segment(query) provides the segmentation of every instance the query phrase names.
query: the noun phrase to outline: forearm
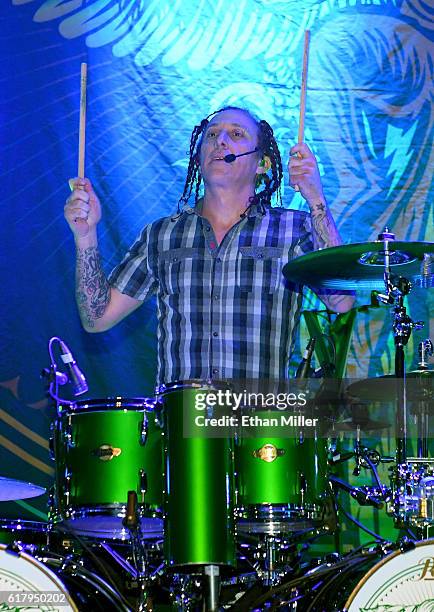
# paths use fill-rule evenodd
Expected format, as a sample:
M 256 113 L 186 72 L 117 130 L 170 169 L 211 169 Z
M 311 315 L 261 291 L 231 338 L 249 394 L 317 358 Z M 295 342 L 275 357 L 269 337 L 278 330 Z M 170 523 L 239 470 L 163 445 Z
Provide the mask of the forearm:
M 315 250 L 327 248 L 341 245 L 342 241 L 331 213 L 324 199 L 320 199 L 315 202 L 309 204 L 311 212 L 313 241 Z M 327 307 L 329 309 L 335 312 L 345 312 L 351 309 L 354 304 L 354 294 L 348 292 L 344 293 L 333 292 L 333 293 L 322 294 L 318 292 L 320 297 Z
M 87 331 L 97 331 L 98 322 L 103 316 L 106 310 L 110 300 L 110 286 L 102 268 L 101 259 L 96 239 L 76 243 L 77 252 L 76 269 L 76 300 L 81 320 L 84 327 Z
M 311 212 L 313 241 L 315 250 L 323 249 L 334 246 L 338 246 L 342 244 L 342 242 L 334 220 L 324 199 L 321 199 L 309 204 Z

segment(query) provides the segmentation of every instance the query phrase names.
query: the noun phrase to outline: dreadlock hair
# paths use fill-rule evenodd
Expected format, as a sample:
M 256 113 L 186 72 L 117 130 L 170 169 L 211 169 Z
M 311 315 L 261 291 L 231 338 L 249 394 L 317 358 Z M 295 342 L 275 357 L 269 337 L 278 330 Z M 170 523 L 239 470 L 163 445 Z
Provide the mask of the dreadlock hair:
M 249 207 L 259 203 L 264 215 L 267 206 L 271 206 L 272 193 L 276 193 L 278 202 L 281 202 L 281 196 L 280 187 L 283 175 L 280 152 L 271 127 L 266 120 L 257 120 L 248 109 L 232 106 L 226 106 L 212 113 L 202 120 L 200 124 L 195 126 L 190 139 L 189 162 L 183 192 L 178 202 L 178 214 L 182 207 L 187 204 L 193 192 L 196 204 L 199 198 L 200 188 L 202 181 L 202 176 L 200 171 L 199 158 L 203 135 L 209 123 L 210 118 L 219 113 L 228 110 L 238 110 L 245 113 L 252 118 L 258 128 L 258 151 L 263 156 L 267 156 L 271 162 L 271 177 L 267 174 L 257 175 L 256 188 L 263 184 L 263 189 L 257 192 L 251 197 Z

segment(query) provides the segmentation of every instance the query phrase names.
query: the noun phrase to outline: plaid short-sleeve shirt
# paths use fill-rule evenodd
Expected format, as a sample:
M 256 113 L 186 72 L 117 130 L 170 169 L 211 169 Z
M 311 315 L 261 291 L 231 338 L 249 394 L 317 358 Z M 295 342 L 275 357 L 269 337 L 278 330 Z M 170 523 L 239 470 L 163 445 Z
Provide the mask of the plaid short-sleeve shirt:
M 282 274 L 282 268 L 286 262 L 313 249 L 310 216 L 304 212 L 279 208 L 268 208 L 264 214 L 259 207 L 252 207 L 246 216 L 231 228 L 219 246 L 209 222 L 195 209 L 188 207 L 178 216 L 159 219 L 146 226 L 121 263 L 110 274 L 109 283 L 120 291 L 140 301 L 156 294 L 158 313 L 158 367 L 157 384 L 194 379 L 284 379 L 288 377 L 288 364 L 300 313 L 302 295 L 293 287 L 289 288 Z

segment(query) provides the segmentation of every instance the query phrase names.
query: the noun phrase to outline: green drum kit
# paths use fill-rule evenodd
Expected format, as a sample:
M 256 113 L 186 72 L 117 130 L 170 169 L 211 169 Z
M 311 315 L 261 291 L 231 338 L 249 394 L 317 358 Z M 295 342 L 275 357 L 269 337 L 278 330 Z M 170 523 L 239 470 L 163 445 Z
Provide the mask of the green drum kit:
M 337 247 L 300 257 L 284 267 L 286 279 L 321 289 L 375 289 L 380 301 L 393 306 L 393 328 L 396 351 L 396 375 L 352 383 L 343 393 L 367 404 L 374 401 L 394 401 L 396 420 L 396 457 L 387 458 L 361 444 L 361 432 L 389 426 L 366 415 L 333 421 L 326 434 L 315 426 L 307 436 L 303 427 L 295 426 L 295 435 L 286 436 L 257 424 L 271 421 L 277 413 L 264 405 L 254 412 L 256 423 L 247 436 L 229 415 L 217 435 L 191 434 L 197 424 L 197 402 L 231 388 L 231 382 L 197 380 L 175 382 L 159 387 L 154 398 L 116 398 L 64 401 L 53 390 L 59 373 L 52 367 L 50 391 L 58 404 L 49 448 L 55 463 L 55 483 L 49 497 L 49 520 L 47 524 L 5 519 L 0 524 L 0 592 L 9 606 L 56 610 L 220 610 L 385 611 L 434 609 L 434 541 L 429 540 L 434 522 L 434 455 L 431 451 L 430 436 L 434 375 L 427 363 L 433 351 L 430 341 L 421 342 L 421 360 L 417 371 L 405 373 L 404 350 L 413 328 L 419 326 L 408 317 L 403 301 L 412 285 L 433 286 L 431 260 L 434 244 L 397 242 L 387 229 L 376 242 Z M 306 549 L 315 538 L 336 532 L 339 518 L 335 503 L 337 489 L 344 489 L 363 506 L 386 507 L 397 528 L 408 532 L 394 544 L 378 538 L 373 546 L 300 563 L 300 548 Z M 374 471 L 376 486 L 354 486 L 332 473 L 336 462 L 355 460 L 355 475 L 361 467 Z M 0 500 L 23 499 L 41 494 L 45 490 L 29 483 L 0 478 Z M 339 432 L 356 430 L 354 450 L 338 457 L 333 440 Z M 381 460 L 393 463 L 389 485 L 380 482 L 376 467 Z M 408 404 L 416 424 L 415 452 L 409 456 Z M 221 414 L 207 398 L 200 414 L 210 422 Z M 406 381 L 415 383 L 409 395 Z M 33 602 L 23 595 L 33 592 Z

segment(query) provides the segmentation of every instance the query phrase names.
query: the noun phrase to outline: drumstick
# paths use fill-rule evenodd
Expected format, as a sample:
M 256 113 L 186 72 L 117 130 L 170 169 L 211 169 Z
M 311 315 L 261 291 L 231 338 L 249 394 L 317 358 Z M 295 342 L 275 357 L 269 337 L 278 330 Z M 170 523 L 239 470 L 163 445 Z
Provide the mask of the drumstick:
M 298 134 L 298 143 L 302 143 L 304 139 L 305 114 L 306 104 L 306 93 L 307 85 L 308 67 L 309 53 L 310 31 L 306 29 L 304 37 L 303 63 L 302 70 L 300 101 L 299 125 Z
M 87 75 L 87 63 L 81 63 L 80 97 L 80 106 L 79 129 L 78 165 L 78 178 L 84 178 L 85 147 L 86 110 L 86 97 Z
M 303 59 L 301 84 L 300 101 L 299 121 L 298 136 L 298 144 L 302 143 L 304 139 L 305 114 L 306 106 L 306 91 L 307 87 L 308 65 L 309 53 L 310 31 L 306 29 L 304 39 Z M 298 192 L 299 190 L 298 185 L 294 185 L 294 190 Z M 299 152 L 296 157 L 301 158 L 301 154 Z

